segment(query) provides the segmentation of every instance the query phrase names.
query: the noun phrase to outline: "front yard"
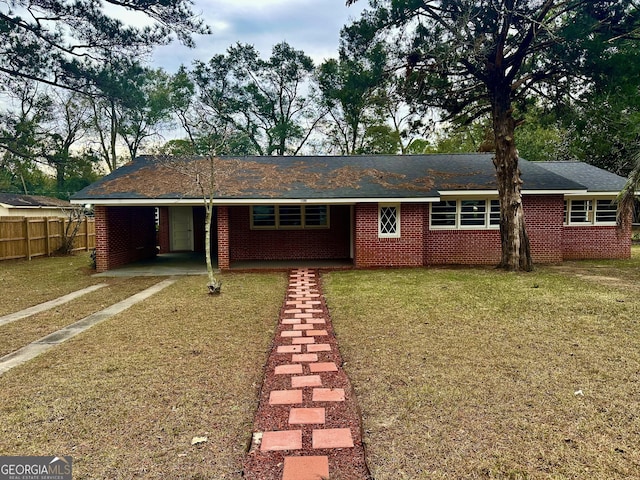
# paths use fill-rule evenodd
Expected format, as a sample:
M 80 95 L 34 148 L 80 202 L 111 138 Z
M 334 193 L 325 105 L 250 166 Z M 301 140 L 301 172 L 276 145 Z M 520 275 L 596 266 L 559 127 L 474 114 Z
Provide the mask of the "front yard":
M 324 287 L 347 371 L 361 406 L 369 464 L 375 480 L 471 478 L 531 479 L 619 479 L 640 478 L 640 288 L 640 251 L 636 247 L 632 261 L 569 263 L 561 267 L 540 267 L 533 274 L 508 274 L 489 269 L 432 269 L 335 272 L 325 277 Z
M 640 249 L 636 247 L 631 261 L 570 263 L 557 267 L 540 267 L 532 274 L 508 274 L 488 268 L 417 269 L 333 272 L 323 275 L 323 286 L 345 365 L 361 406 L 369 466 L 376 480 L 468 478 L 533 479 L 615 479 L 640 478 L 640 348 Z M 203 294 L 205 277 L 184 277 L 160 293 L 0 377 L 0 455 L 71 455 L 74 460 L 74 479 L 182 478 L 241 479 L 241 462 L 249 441 L 265 363 L 286 289 L 285 274 L 223 274 L 223 294 L 217 298 Z M 67 324 L 126 293 L 143 289 L 155 279 L 132 279 L 108 286 L 111 297 L 101 303 L 98 294 L 30 321 L 0 326 L 0 338 L 11 335 L 10 349 L 59 324 Z M 22 264 L 44 278 L 33 287 L 40 302 L 95 282 L 74 259 L 60 265 L 67 273 L 52 283 L 44 273 L 48 259 Z M 17 284 L 25 275 L 16 268 L 2 270 L 3 279 L 14 278 L 5 290 L 19 298 L 4 313 L 29 306 Z M 208 437 L 206 442 L 192 447 L 192 437 Z
M 187 478 L 240 479 L 242 458 L 249 441 L 265 362 L 286 288 L 286 277 L 281 274 L 225 275 L 225 292 L 219 297 L 206 296 L 206 277 L 186 277 L 147 300 L 31 361 L 0 376 L 0 455 L 72 455 L 74 463 L 74 479 Z M 207 442 L 192 447 L 191 440 L 195 437 L 207 437 Z M 12 325 L 0 327 L 1 334 Z

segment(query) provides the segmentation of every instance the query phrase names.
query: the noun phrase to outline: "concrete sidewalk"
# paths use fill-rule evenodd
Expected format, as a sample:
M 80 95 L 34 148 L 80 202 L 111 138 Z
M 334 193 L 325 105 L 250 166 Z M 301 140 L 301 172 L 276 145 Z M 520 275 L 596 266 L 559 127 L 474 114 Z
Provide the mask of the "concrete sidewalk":
M 0 375 L 1 375 L 13 368 L 28 361 L 71 338 L 125 310 L 138 303 L 146 299 L 165 288 L 175 283 L 178 279 L 172 278 L 160 282 L 128 298 L 80 320 L 66 327 L 44 337 L 12 353 L 0 358 Z
M 17 312 L 0 317 L 0 326 L 43 312 L 59 306 L 86 294 L 97 290 L 107 285 L 106 283 L 100 283 L 102 284 L 93 285 L 86 288 L 68 294 L 60 297 L 28 308 Z

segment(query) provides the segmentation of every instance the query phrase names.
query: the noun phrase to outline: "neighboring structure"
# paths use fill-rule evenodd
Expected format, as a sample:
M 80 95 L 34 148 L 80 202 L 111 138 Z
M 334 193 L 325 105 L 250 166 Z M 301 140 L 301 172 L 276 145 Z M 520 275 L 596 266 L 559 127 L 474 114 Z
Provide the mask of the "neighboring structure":
M 14 194 L 10 193 L 0 193 L 0 217 L 7 216 L 30 217 L 65 217 L 64 208 L 71 208 L 72 206 L 69 202 L 54 198 L 39 196 Z
M 62 248 L 69 233 L 68 229 L 72 211 L 77 211 L 77 207 L 66 201 L 46 197 L 0 193 L 0 261 L 25 258 L 30 260 L 35 257 L 53 254 Z M 94 249 L 95 241 L 94 220 L 84 217 L 79 225 L 74 237 L 73 251 Z M 75 226 L 75 222 L 70 225 Z
M 497 264 L 500 259 L 499 207 L 492 154 L 451 154 L 443 155 L 318 157 L 224 157 L 215 160 L 216 206 L 213 244 L 220 269 L 230 269 L 235 261 L 274 260 L 350 259 L 355 268 L 414 266 L 445 264 Z M 74 195 L 72 203 L 95 205 L 98 271 L 102 271 L 157 254 L 157 244 L 161 251 L 204 251 L 204 203 L 199 185 L 209 185 L 210 163 L 205 158 L 177 159 L 142 156 Z M 626 180 L 590 165 L 576 162 L 521 162 L 524 210 L 534 263 L 556 263 L 566 259 L 629 258 L 631 241 L 630 226 L 617 226 L 615 198 Z M 159 225 L 157 233 L 155 214 L 159 211 Z

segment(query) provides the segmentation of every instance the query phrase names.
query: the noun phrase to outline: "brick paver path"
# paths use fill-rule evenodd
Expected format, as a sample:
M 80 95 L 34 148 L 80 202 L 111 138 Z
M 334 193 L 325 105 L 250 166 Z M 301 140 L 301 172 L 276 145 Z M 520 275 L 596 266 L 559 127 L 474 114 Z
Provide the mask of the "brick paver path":
M 342 362 L 338 349 L 331 322 L 320 288 L 318 271 L 298 268 L 290 272 L 288 289 L 272 351 L 269 358 L 258 411 L 255 420 L 252 446 L 245 463 L 244 474 L 246 479 L 303 480 L 319 480 L 325 478 L 348 478 L 352 480 L 364 480 L 368 478 L 361 437 L 361 425 L 355 398 L 347 377 L 341 367 Z

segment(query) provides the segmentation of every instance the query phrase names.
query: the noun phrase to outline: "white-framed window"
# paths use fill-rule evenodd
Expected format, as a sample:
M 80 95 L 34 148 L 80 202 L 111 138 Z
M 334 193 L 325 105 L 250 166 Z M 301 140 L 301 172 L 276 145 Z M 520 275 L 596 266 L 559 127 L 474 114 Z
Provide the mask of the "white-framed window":
M 597 199 L 595 203 L 596 204 L 595 219 L 595 223 L 611 223 L 615 224 L 617 221 L 617 205 L 614 199 Z
M 569 212 L 569 224 L 589 224 L 593 223 L 593 200 L 571 200 Z
M 379 204 L 378 213 L 378 232 L 379 238 L 400 238 L 400 204 Z
M 251 207 L 251 229 L 258 229 L 270 230 L 279 229 L 325 229 L 329 228 L 329 207 L 326 205 L 307 205 L 303 206 L 299 205 L 257 205 Z
M 457 222 L 457 200 L 446 200 L 431 204 L 431 213 L 430 218 L 432 227 L 452 228 L 456 228 Z
M 430 213 L 430 227 L 433 229 L 480 229 L 499 228 L 500 220 L 500 207 L 499 200 L 495 199 L 482 198 L 468 199 L 453 199 L 432 203 Z
M 575 199 L 565 200 L 565 205 L 564 209 L 566 225 L 615 225 L 617 220 L 617 205 L 614 198 L 597 199 L 593 198 L 582 199 Z

